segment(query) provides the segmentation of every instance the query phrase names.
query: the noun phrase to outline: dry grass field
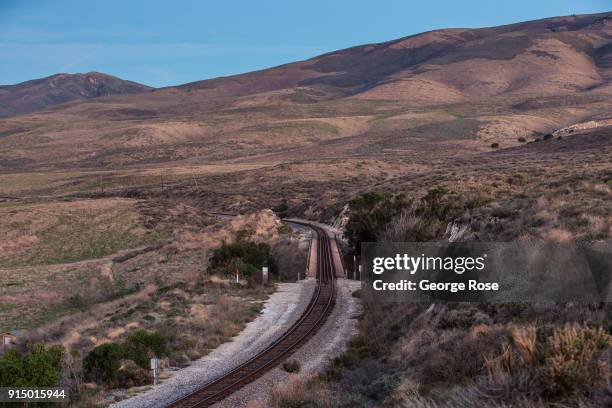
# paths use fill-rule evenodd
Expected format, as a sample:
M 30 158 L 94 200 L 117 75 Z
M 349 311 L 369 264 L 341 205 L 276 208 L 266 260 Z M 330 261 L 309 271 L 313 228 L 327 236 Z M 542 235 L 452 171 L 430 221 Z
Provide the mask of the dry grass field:
M 141 200 L 112 198 L 24 205 L 6 204 L 2 205 L 2 243 L 0 277 L 2 320 L 0 330 L 29 329 L 52 324 L 60 317 L 89 310 L 132 294 L 150 294 L 151 290 L 177 284 L 194 288 L 205 278 L 210 251 L 225 242 L 231 242 L 239 231 L 252 231 L 251 239 L 272 244 L 281 251 L 294 251 L 290 234 L 279 235 L 278 220 L 270 213 L 253 214 L 244 220 L 218 221 L 204 212 L 189 206 L 172 202 L 146 202 Z M 297 256 L 298 262 L 306 262 L 302 256 Z M 60 332 L 67 327 L 62 322 Z M 286 262 L 287 268 L 296 266 Z
M 21 330 L 17 342 L 19 349 L 37 343 L 62 344 L 71 368 L 62 372 L 63 380 L 75 393 L 74 406 L 96 406 L 107 394 L 106 385 L 99 383 L 83 388 L 83 360 L 95 347 L 107 344 L 120 344 L 142 330 L 162 336 L 169 351 L 164 357 L 164 366 L 185 366 L 238 334 L 246 323 L 257 316 L 266 298 L 276 286 L 263 287 L 243 278 L 241 285 L 209 269 L 210 256 L 216 248 L 239 239 L 268 244 L 278 260 L 279 278 L 295 279 L 296 271 L 304 268 L 307 250 L 271 211 L 242 215 L 228 221 L 211 215 L 205 210 L 171 199 L 98 198 L 57 200 L 48 198 L 35 202 L 6 202 L 1 204 L 0 291 L 0 331 Z M 118 385 L 126 387 L 148 381 L 146 375 L 135 380 L 125 379 Z M 139 368 L 128 375 L 140 375 Z

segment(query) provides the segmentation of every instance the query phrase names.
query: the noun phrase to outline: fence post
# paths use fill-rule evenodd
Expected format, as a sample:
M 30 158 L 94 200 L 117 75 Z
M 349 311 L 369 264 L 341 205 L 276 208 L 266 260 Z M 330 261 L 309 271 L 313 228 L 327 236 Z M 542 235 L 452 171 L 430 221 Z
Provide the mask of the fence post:
M 152 373 L 153 379 L 153 385 L 157 385 L 158 379 L 158 359 L 157 357 L 153 357 L 150 361 L 150 365 Z
M 267 285 L 268 281 L 268 267 L 266 266 L 262 266 L 262 285 L 265 286 Z

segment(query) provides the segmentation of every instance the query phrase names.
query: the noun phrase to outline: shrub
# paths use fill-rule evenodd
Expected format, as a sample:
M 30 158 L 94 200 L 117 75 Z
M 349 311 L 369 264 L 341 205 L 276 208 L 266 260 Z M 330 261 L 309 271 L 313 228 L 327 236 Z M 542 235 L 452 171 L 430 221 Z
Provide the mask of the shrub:
M 298 360 L 294 359 L 291 359 L 286 361 L 282 364 L 282 368 L 286 371 L 290 373 L 296 373 L 300 371 L 301 367 L 301 365 Z
M 0 386 L 5 387 L 9 386 L 28 387 L 49 387 L 56 386 L 60 380 L 61 368 L 61 364 L 65 351 L 62 345 L 52 346 L 46 349 L 43 343 L 35 344 L 28 352 L 22 354 L 15 349 L 10 349 L 0 357 Z
M 563 397 L 572 396 L 585 391 L 596 385 L 604 383 L 609 376 L 609 368 L 605 361 L 594 361 L 600 351 L 611 346 L 610 336 L 600 328 L 593 328 L 569 326 L 562 329 L 556 329 L 546 342 L 542 354 L 542 364 L 538 367 L 536 376 L 543 388 L 545 395 L 556 397 Z
M 491 148 L 499 148 L 499 143 L 492 143 L 491 146 Z
M 485 359 L 485 365 L 489 373 L 490 382 L 502 382 L 509 378 L 513 384 L 526 383 L 534 383 L 541 397 L 553 400 L 561 400 L 581 394 L 586 394 L 594 387 L 604 384 L 609 375 L 609 368 L 607 362 L 599 357 L 603 350 L 612 345 L 611 338 L 603 329 L 571 325 L 561 328 L 555 328 L 547 339 L 540 339 L 534 326 L 512 328 L 509 333 L 509 343 L 505 345 L 501 354 L 493 359 Z
M 526 138 L 524 137 L 520 137 L 516 140 L 518 140 L 518 142 L 523 143 L 527 142 Z
M 247 241 L 239 240 L 230 244 L 225 243 L 214 251 L 210 263 L 210 267 L 213 271 L 222 273 L 228 275 L 234 275 L 236 268 L 242 276 L 249 276 L 261 270 L 263 265 L 267 264 L 271 274 L 276 274 L 278 269 L 274 258 L 271 253 L 270 248 L 266 243 L 258 243 Z
M 82 311 L 85 310 L 88 305 L 88 302 L 80 294 L 76 294 L 71 296 L 65 301 L 67 305 L 70 309 Z
M 291 233 L 292 232 L 291 228 L 287 225 L 286 224 L 282 224 L 278 226 L 277 230 L 278 234 L 282 235 Z
M 377 237 L 380 231 L 397 215 L 405 208 L 409 206 L 410 202 L 405 195 L 401 194 L 395 195 L 388 193 L 367 192 L 360 195 L 350 201 L 349 206 L 350 210 L 349 217 L 345 230 L 349 242 L 359 254 L 361 250 L 361 243 L 377 241 Z
M 239 230 L 235 233 L 235 240 L 240 242 L 242 241 L 246 242 L 250 240 L 253 235 L 255 235 L 255 231 L 254 229 L 249 227 L 246 227 Z
M 280 204 L 273 208 L 273 211 L 281 217 L 285 215 L 287 212 L 289 208 L 289 207 L 286 201 L 284 201 L 280 203 Z
M 543 136 L 543 140 L 549 140 L 553 138 L 553 135 L 551 134 L 546 134 Z
M 275 384 L 270 391 L 270 405 L 277 408 L 300 408 L 304 407 L 319 408 L 338 407 L 336 399 L 329 391 L 325 389 L 324 385 L 315 379 L 311 379 L 303 380 L 295 379 L 288 382 Z
M 386 241 L 406 241 L 417 242 L 428 241 L 441 237 L 447 222 L 451 219 L 461 215 L 467 211 L 481 206 L 489 202 L 490 198 L 481 194 L 470 196 L 454 193 L 441 186 L 438 186 L 429 190 L 423 197 L 410 200 L 403 194 L 391 195 L 393 194 L 365 193 L 350 201 L 350 208 L 349 217 L 345 230 L 345 234 L 356 252 L 360 254 L 362 242 Z
M 150 371 L 137 365 L 133 360 L 122 360 L 117 375 L 117 382 L 119 387 L 127 388 L 149 384 L 151 381 L 151 375 Z
M 394 216 L 400 213 L 402 209 L 408 207 L 410 203 L 404 194 L 394 195 L 387 193 L 368 192 L 360 195 L 350 201 L 349 206 L 350 210 L 349 217 L 345 230 L 345 232 L 350 244 L 355 248 L 356 252 L 360 253 L 361 249 L 361 242 L 372 242 L 377 240 L 377 236 L 380 230 L 391 221 Z
M 23 379 L 25 376 L 22 358 L 21 354 L 15 349 L 8 349 L 0 358 L 0 386 L 4 387 L 11 386 L 25 386 Z
M 329 374 L 334 375 L 333 370 L 351 368 L 353 368 L 366 358 L 373 356 L 374 352 L 368 347 L 367 340 L 359 336 L 355 336 L 349 340 L 346 351 L 342 354 L 334 359 L 332 363 L 332 369 Z
M 91 350 L 83 361 L 83 368 L 86 378 L 91 381 L 101 382 L 110 387 L 120 386 L 125 387 L 137 385 L 143 385 L 149 382 L 150 378 L 148 374 L 149 359 L 153 354 L 154 349 L 158 356 L 167 356 L 165 339 L 156 333 L 150 334 L 143 330 L 139 330 L 130 336 L 126 344 L 106 343 L 98 346 Z
M 473 314 L 474 314 L 472 310 L 456 309 L 452 309 L 445 312 L 441 317 L 437 325 L 437 327 L 441 329 L 460 328 L 467 328 L 471 327 L 474 322 Z
M 125 349 L 120 345 L 116 343 L 106 343 L 95 347 L 90 351 L 83 361 L 83 368 L 87 379 L 93 381 L 99 381 L 111 386 L 115 386 L 118 381 L 118 371 L 121 366 L 121 361 L 126 354 Z
M 421 341 L 427 341 L 418 348 L 409 353 L 406 357 L 417 373 L 418 382 L 425 388 L 442 383 L 459 384 L 465 383 L 484 372 L 483 368 L 485 361 L 483 355 L 489 350 L 493 351 L 497 344 L 498 332 L 485 326 L 479 334 L 471 334 L 465 331 L 454 329 L 443 332 L 423 332 Z M 433 333 L 437 333 L 435 340 L 427 337 Z M 471 356 L 465 359 L 461 356 Z
M 123 357 L 132 360 L 141 367 L 145 369 L 149 367 L 150 359 L 154 357 L 164 357 L 168 355 L 167 339 L 158 332 L 150 333 L 145 330 L 137 330 L 129 336 L 124 346 L 124 353 Z

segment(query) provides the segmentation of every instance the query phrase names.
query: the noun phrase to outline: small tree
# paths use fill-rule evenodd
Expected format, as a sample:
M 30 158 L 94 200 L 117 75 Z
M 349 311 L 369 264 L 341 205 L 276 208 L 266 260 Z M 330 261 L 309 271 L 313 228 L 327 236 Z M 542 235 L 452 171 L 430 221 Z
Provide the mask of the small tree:
M 150 358 L 157 357 L 163 357 L 168 355 L 167 339 L 161 334 L 157 332 L 150 333 L 145 330 L 137 330 L 129 336 L 125 345 L 125 353 L 124 358 L 128 358 L 132 360 L 142 368 L 148 368 Z
M 87 355 L 83 362 L 83 366 L 87 379 L 95 381 L 100 381 L 112 387 L 117 386 L 119 382 L 120 369 L 122 364 L 122 360 L 131 360 L 140 367 L 147 370 L 149 366 L 149 359 L 153 357 L 164 357 L 168 355 L 167 338 L 158 332 L 150 333 L 145 330 L 137 330 L 129 336 L 125 343 L 121 344 L 113 343 L 106 343 L 96 347 Z
M 345 229 L 346 236 L 357 253 L 361 253 L 361 242 L 373 242 L 377 240 L 377 235 L 381 228 L 389 222 L 393 217 L 410 204 L 406 197 L 402 194 L 397 195 L 393 195 L 389 193 L 367 192 L 356 197 L 350 201 L 349 206 L 350 210 L 348 222 Z
M 46 350 L 44 344 L 40 343 L 35 345 L 30 352 L 26 353 L 23 359 L 26 378 L 30 387 L 48 387 L 56 385 L 59 381 L 60 377 L 61 362 L 65 351 L 62 345 L 58 345 L 52 346 Z
M 64 353 L 64 346 L 57 345 L 46 349 L 43 343 L 34 345 L 27 353 L 23 354 L 14 349 L 8 350 L 0 359 L 0 386 L 35 387 L 51 387 L 57 385 L 60 379 L 61 368 L 61 364 Z
M 213 252 L 210 263 L 210 270 L 220 273 L 235 277 L 237 271 L 242 276 L 248 278 L 254 273 L 258 272 L 265 263 L 269 266 L 271 274 L 276 274 L 278 269 L 274 258 L 271 253 L 270 246 L 264 243 L 259 243 L 243 240 L 239 240 L 229 244 L 224 244 Z
M 6 387 L 10 386 L 21 387 L 26 386 L 25 379 L 25 373 L 21 354 L 15 349 L 8 349 L 0 358 L 0 387 Z
M 96 347 L 90 351 L 83 361 L 83 366 L 86 376 L 89 380 L 100 381 L 112 386 L 117 383 L 118 375 L 118 371 L 121 365 L 121 360 L 125 355 L 125 350 L 118 343 L 106 343 Z

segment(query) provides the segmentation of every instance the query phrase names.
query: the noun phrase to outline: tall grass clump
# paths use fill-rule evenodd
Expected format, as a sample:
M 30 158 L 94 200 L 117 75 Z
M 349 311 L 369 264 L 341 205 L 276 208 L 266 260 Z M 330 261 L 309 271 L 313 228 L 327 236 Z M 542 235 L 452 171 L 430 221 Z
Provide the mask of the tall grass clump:
M 521 390 L 532 393 L 536 390 L 541 398 L 554 401 L 563 400 L 585 394 L 594 388 L 605 385 L 610 378 L 609 363 L 603 356 L 606 349 L 612 345 L 612 337 L 601 328 L 573 325 L 554 328 L 548 336 L 536 332 L 536 326 L 512 327 L 508 334 L 508 343 L 504 345 L 500 354 L 494 358 L 484 359 L 489 376 L 489 384 L 493 386 L 506 382 L 511 384 L 513 390 Z

